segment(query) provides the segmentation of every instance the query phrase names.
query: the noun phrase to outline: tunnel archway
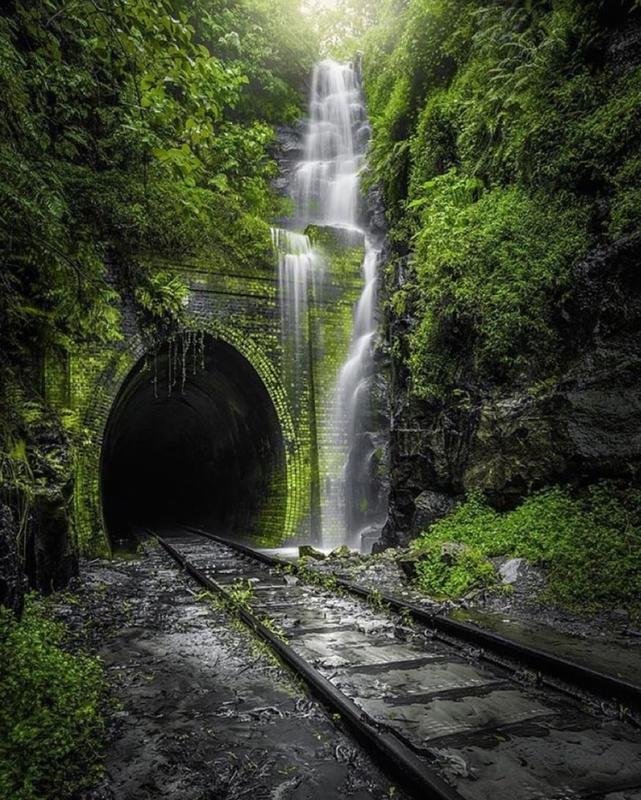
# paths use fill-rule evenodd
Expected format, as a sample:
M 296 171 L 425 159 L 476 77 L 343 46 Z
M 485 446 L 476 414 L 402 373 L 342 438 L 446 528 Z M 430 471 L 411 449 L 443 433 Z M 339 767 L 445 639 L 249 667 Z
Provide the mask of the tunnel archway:
M 282 528 L 287 504 L 286 456 L 282 432 L 274 405 L 268 391 L 252 364 L 232 345 L 215 337 L 205 336 L 198 358 L 188 358 L 183 372 L 182 360 L 184 343 L 166 344 L 155 356 L 140 359 L 124 381 L 111 410 L 104 433 L 100 467 L 100 487 L 104 524 L 112 542 L 133 540 L 141 527 L 166 528 L 183 523 L 202 525 L 227 537 L 246 538 L 257 535 L 267 518 L 272 530 Z

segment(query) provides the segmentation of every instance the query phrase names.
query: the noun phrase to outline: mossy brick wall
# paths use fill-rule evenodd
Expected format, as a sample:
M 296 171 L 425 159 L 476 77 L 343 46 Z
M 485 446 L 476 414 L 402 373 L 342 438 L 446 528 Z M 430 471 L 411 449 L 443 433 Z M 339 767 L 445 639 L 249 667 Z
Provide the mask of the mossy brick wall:
M 308 365 L 295 383 L 288 379 L 282 338 L 276 275 L 249 269 L 228 274 L 207 264 L 161 264 L 163 269 L 176 270 L 190 289 L 187 310 L 192 326 L 233 346 L 252 364 L 271 397 L 281 427 L 286 457 L 286 474 L 274 479 L 286 485 L 274 486 L 273 497 L 287 496 L 285 509 L 266 504 L 260 520 L 261 540 L 267 544 L 279 543 L 295 537 L 312 540 L 317 533 L 314 522 L 318 518 L 319 482 L 332 461 L 331 454 L 318 451 L 318 425 L 329 419 L 333 385 L 349 345 L 352 309 L 359 292 L 360 254 L 351 249 L 349 263 L 337 258 L 328 259 L 325 291 L 310 304 L 310 316 L 305 335 L 313 338 L 308 343 Z M 63 413 L 75 433 L 75 484 L 72 513 L 74 530 L 82 551 L 90 553 L 108 553 L 109 543 L 103 526 L 100 490 L 101 447 L 108 418 L 119 391 L 133 367 L 147 354 L 132 309 L 122 308 L 122 341 L 113 346 L 80 349 L 64 357 L 48 354 L 43 371 L 47 401 Z
M 358 274 L 364 251 L 359 247 L 353 247 L 340 256 L 330 259 L 330 273 L 324 303 L 313 310 L 313 354 L 316 415 L 319 433 L 319 482 L 325 489 L 342 474 L 347 453 L 341 437 L 345 434 L 341 415 L 345 411 L 336 407 L 334 396 L 339 373 L 347 358 L 352 332 L 354 308 L 362 289 L 361 281 L 345 282 L 344 270 L 346 266 Z M 343 527 L 338 521 L 339 508 L 332 514 L 326 506 L 322 520 L 324 544 L 340 544 Z

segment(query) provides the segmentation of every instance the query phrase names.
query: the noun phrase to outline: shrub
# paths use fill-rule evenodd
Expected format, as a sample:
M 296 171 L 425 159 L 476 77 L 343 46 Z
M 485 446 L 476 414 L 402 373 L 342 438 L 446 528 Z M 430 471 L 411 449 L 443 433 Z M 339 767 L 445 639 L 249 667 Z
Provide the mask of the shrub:
M 639 3 L 620 2 L 606 16 L 601 4 L 569 0 L 557 3 L 503 3 L 462 0 L 383 0 L 379 22 L 365 38 L 364 75 L 373 133 L 369 157 L 371 182 L 378 181 L 384 190 L 391 238 L 399 254 L 413 253 L 419 278 L 402 313 L 411 320 L 409 345 L 394 348 L 409 369 L 413 389 L 420 397 L 451 399 L 457 389 L 471 385 L 494 386 L 517 381 L 530 383 L 557 374 L 575 343 L 563 342 L 563 302 L 572 290 L 571 266 L 591 249 L 612 239 L 635 233 L 641 221 L 639 181 L 640 67 L 611 57 L 613 27 L 639 16 Z
M 414 551 L 425 555 L 425 564 L 419 568 L 419 584 L 424 591 L 441 596 L 459 596 L 475 585 L 491 585 L 486 559 L 498 556 L 523 557 L 546 568 L 548 579 L 546 595 L 549 600 L 574 609 L 592 610 L 622 606 L 638 613 L 641 609 L 641 490 L 621 489 L 609 482 L 601 482 L 577 495 L 558 487 L 533 495 L 512 511 L 501 513 L 489 507 L 479 494 L 472 494 L 447 517 L 433 525 L 411 546 Z M 448 567 L 439 557 L 442 542 L 459 542 L 468 545 L 465 556 Z
M 79 789 L 91 785 L 99 774 L 99 761 L 104 730 L 100 709 L 104 689 L 102 669 L 97 659 L 64 650 L 65 627 L 49 619 L 41 603 L 30 597 L 27 602 L 23 618 L 19 622 L 8 610 L 0 608 L 0 693 L 2 700 L 0 711 L 0 796 L 14 800 L 63 800 Z
M 421 319 L 412 337 L 410 364 L 419 395 L 437 394 L 454 381 L 458 355 L 467 359 L 472 352 L 476 372 L 510 377 L 527 368 L 549 366 L 544 360 L 558 343 L 553 321 L 554 308 L 570 287 L 571 266 L 586 253 L 590 240 L 586 233 L 586 209 L 577 203 L 516 187 L 485 189 L 480 181 L 459 175 L 455 168 L 425 184 L 423 197 L 414 204 L 423 210 L 424 218 L 416 249 L 416 269 L 420 298 Z
M 423 590 L 437 598 L 463 596 L 472 589 L 493 586 L 496 582 L 496 575 L 492 564 L 480 548 L 473 546 L 462 547 L 459 552 L 450 556 L 447 560 L 444 559 L 442 549 L 443 543 L 439 540 L 430 540 L 421 547 L 421 560 L 416 564 L 418 584 Z

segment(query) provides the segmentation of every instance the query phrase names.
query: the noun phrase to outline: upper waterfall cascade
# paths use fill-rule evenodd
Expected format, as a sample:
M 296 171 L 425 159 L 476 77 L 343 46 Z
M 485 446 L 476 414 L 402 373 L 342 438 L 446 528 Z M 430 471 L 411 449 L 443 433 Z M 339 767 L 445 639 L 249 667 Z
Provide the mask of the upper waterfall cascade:
M 314 70 L 309 111 L 309 125 L 303 161 L 299 164 L 295 174 L 293 192 L 299 218 L 303 223 L 314 222 L 343 227 L 356 227 L 358 218 L 359 172 L 363 163 L 364 135 L 368 130 L 357 74 L 351 65 L 342 65 L 332 61 L 323 61 Z
M 358 531 L 350 530 L 348 519 L 350 488 L 348 466 L 360 419 L 370 401 L 366 378 L 372 373 L 372 345 L 376 330 L 377 265 L 380 251 L 361 224 L 359 177 L 364 164 L 369 131 L 358 72 L 353 65 L 324 60 L 314 67 L 303 156 L 294 171 L 289 188 L 294 205 L 290 229 L 278 228 L 271 232 L 278 259 L 278 281 L 283 339 L 289 348 L 294 372 L 303 366 L 302 326 L 306 324 L 308 305 L 322 288 L 324 261 L 303 232 L 310 223 L 340 229 L 364 240 L 364 258 L 362 266 L 363 289 L 354 311 L 349 352 L 337 375 L 330 413 L 319 422 L 318 447 L 340 455 L 325 461 L 334 465 L 321 478 L 321 522 L 323 547 L 346 543 L 358 547 Z

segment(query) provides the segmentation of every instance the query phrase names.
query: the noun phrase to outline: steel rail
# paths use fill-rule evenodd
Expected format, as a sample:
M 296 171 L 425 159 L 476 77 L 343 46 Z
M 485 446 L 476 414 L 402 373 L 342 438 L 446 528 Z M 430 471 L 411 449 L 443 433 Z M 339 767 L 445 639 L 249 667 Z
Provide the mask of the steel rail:
M 234 604 L 236 612 L 242 621 L 249 627 L 301 677 L 316 696 L 334 712 L 339 714 L 355 735 L 380 761 L 381 766 L 411 793 L 425 800 L 462 800 L 462 796 L 423 761 L 400 739 L 377 724 L 355 704 L 277 635 L 267 627 L 246 606 Z M 202 572 L 175 548 L 158 534 L 148 529 L 170 556 L 195 580 L 206 589 L 221 596 L 228 602 L 233 604 L 233 600 L 225 588 Z
M 605 673 L 545 650 L 539 649 L 473 625 L 430 612 L 418 605 L 401 600 L 389 594 L 377 592 L 377 598 L 395 611 L 409 613 L 415 621 L 440 633 L 521 664 L 552 681 L 555 688 L 559 688 L 554 681 L 560 681 L 609 702 L 616 702 L 619 706 L 641 712 L 641 686 L 612 675 Z M 251 558 L 280 569 L 287 568 L 296 573 L 302 571 L 298 564 L 263 553 L 245 545 L 224 538 L 190 525 L 183 525 L 182 528 L 229 547 Z M 343 579 L 335 578 L 335 584 L 346 592 L 364 599 L 371 599 L 374 592 Z

